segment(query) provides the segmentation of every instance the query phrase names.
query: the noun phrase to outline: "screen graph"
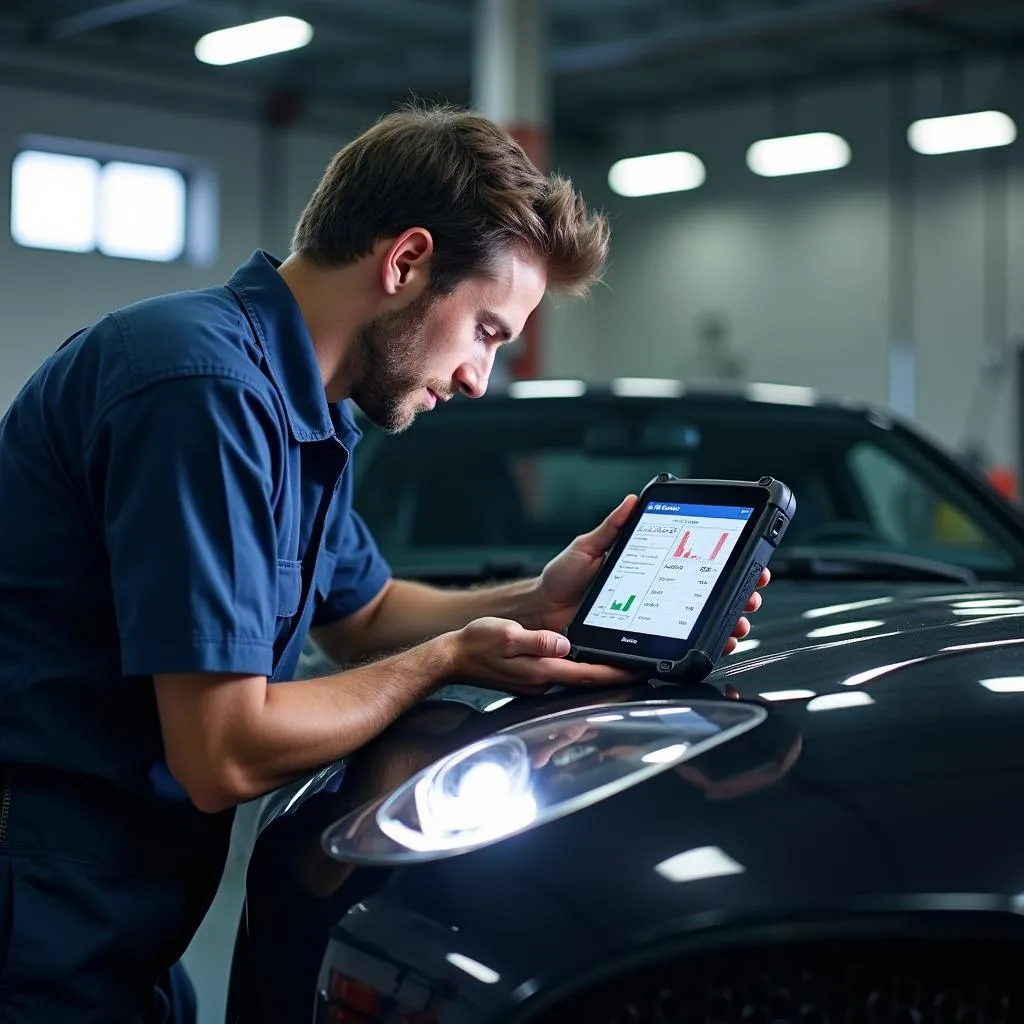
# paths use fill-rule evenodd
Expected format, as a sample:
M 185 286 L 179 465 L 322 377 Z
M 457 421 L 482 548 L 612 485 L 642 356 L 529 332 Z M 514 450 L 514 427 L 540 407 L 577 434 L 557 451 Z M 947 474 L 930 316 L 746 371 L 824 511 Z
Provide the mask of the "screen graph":
M 729 539 L 730 531 L 719 531 L 715 529 L 696 528 L 685 530 L 672 555 L 672 560 L 702 560 L 712 562 L 717 561 Z
M 584 621 L 585 625 L 686 639 L 703 609 L 753 510 L 733 507 L 649 503 Z

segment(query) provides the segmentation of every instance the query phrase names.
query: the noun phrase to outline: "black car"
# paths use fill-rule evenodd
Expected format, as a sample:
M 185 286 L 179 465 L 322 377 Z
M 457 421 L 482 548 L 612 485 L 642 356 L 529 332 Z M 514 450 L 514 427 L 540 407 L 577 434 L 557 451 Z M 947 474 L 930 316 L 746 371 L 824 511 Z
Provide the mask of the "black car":
M 616 691 L 559 691 L 529 700 L 468 687 L 443 689 L 350 759 L 266 799 L 250 863 L 227 1012 L 231 1022 L 636 1022 L 999 1022 L 1024 1020 L 1024 999 L 1016 963 L 1024 933 L 1024 836 L 1019 815 L 1024 770 L 1024 518 L 969 469 L 884 413 L 769 390 L 746 395 L 641 396 L 631 392 L 454 403 L 399 438 L 367 437 L 361 456 L 358 504 L 400 573 L 456 583 L 531 570 L 656 472 L 723 478 L 779 477 L 798 494 L 798 514 L 772 565 L 775 577 L 749 639 L 701 686 L 667 686 L 654 681 Z

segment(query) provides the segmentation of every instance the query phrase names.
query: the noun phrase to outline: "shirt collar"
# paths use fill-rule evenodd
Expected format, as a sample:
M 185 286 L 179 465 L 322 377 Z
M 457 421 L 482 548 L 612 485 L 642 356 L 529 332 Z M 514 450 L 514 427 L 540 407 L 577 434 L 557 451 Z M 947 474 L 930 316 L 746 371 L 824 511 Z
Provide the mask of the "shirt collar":
M 259 344 L 266 358 L 271 376 L 283 399 L 291 432 L 297 441 L 319 441 L 335 436 L 335 428 L 310 334 L 295 298 L 278 271 L 282 261 L 262 250 L 256 250 L 246 263 L 238 268 L 228 282 L 228 287 L 238 298 L 252 323 Z M 339 438 L 344 442 L 358 440 L 359 431 L 347 409 L 338 408 Z

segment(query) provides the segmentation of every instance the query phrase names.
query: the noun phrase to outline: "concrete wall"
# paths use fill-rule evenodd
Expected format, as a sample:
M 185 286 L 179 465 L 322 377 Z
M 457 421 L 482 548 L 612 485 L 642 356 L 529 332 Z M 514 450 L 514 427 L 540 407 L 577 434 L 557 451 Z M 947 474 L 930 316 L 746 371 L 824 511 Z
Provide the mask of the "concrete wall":
M 949 444 L 960 440 L 986 342 L 1024 334 L 1024 292 L 1012 285 L 1005 300 L 989 282 L 1018 282 L 1024 268 L 1024 141 L 998 153 L 1006 171 L 994 170 L 992 152 L 926 158 L 909 153 L 903 132 L 909 119 L 994 103 L 1024 123 L 1024 89 L 1015 89 L 991 67 L 965 73 L 959 99 L 934 75 L 922 74 L 900 87 L 882 79 L 794 94 L 783 102 L 738 103 L 687 113 L 663 112 L 621 127 L 612 150 L 583 153 L 554 148 L 556 161 L 614 221 L 613 261 L 605 283 L 588 302 L 555 303 L 546 313 L 545 371 L 554 376 L 669 375 L 693 378 L 714 370 L 701 352 L 702 331 L 709 317 L 723 328 L 740 378 L 792 382 L 883 402 L 891 396 L 890 347 L 894 339 L 910 343 L 918 355 L 912 405 L 923 425 Z M 221 176 L 220 257 L 211 267 L 167 266 L 23 249 L 14 245 L 8 232 L 9 160 L 0 173 L 0 408 L 4 407 L 34 366 L 71 331 L 118 305 L 150 293 L 219 282 L 258 245 L 283 252 L 295 219 L 331 155 L 346 140 L 311 131 L 290 132 L 269 146 L 258 125 L 0 86 L 0 147 L 13 154 L 21 134 L 39 133 L 168 150 L 206 159 Z M 768 134 L 834 129 L 851 141 L 854 162 L 842 171 L 783 179 L 759 179 L 744 167 L 747 144 Z M 612 195 L 604 180 L 615 157 L 678 147 L 695 151 L 707 163 L 708 182 L 698 191 L 629 201 Z M 996 459 L 1015 457 L 1009 386 L 984 405 L 994 413 L 989 438 Z M 999 225 L 1006 231 L 1009 264 L 999 263 Z M 1000 206 L 999 173 L 1005 173 L 1005 203 Z

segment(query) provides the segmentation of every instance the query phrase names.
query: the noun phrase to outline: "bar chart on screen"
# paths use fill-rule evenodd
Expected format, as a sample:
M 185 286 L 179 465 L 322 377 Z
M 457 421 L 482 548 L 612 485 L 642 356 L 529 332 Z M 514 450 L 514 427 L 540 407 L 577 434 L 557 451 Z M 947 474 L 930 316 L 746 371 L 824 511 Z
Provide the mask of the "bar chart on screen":
M 644 512 L 583 624 L 683 639 L 688 637 L 739 538 L 752 510 L 717 506 L 689 506 L 660 504 Z
M 670 557 L 672 561 L 683 560 L 699 560 L 714 562 L 721 556 L 729 540 L 730 533 L 713 528 L 693 528 L 684 530 Z

